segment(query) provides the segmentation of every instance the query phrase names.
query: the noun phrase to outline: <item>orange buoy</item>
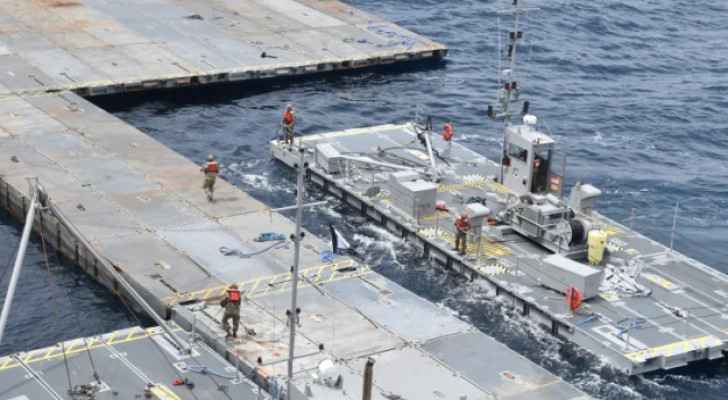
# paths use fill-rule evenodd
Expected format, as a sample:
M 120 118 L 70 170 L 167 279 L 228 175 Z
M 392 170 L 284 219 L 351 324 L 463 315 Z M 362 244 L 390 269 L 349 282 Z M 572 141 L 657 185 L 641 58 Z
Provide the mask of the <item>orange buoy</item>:
M 569 287 L 566 291 L 566 300 L 569 307 L 572 312 L 575 312 L 580 306 L 582 304 L 583 296 L 580 290 L 574 287 Z

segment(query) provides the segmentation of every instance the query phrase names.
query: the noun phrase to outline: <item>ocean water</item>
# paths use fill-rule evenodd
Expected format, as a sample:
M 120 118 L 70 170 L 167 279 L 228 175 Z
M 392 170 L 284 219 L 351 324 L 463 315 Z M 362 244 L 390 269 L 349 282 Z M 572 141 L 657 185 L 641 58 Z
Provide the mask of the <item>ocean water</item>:
M 675 205 L 679 202 L 675 249 L 728 273 L 728 71 L 728 3 L 703 0 L 619 0 L 571 1 L 529 1 L 538 10 L 530 11 L 524 27 L 529 42 L 521 53 L 523 96 L 531 101 L 531 110 L 546 124 L 568 158 L 567 182 L 590 182 L 605 191 L 597 206 L 604 213 L 663 243 L 669 243 Z M 279 207 L 294 202 L 292 173 L 271 159 L 266 144 L 275 134 L 282 107 L 289 102 L 297 104 L 300 131 L 311 133 L 410 120 L 416 115 L 432 115 L 438 125 L 445 117 L 454 120 L 457 140 L 490 157 L 499 154 L 501 127 L 485 118 L 485 109 L 495 96 L 498 30 L 508 23 L 496 13 L 507 2 L 463 0 L 442 1 L 350 0 L 354 4 L 450 46 L 448 60 L 439 64 L 309 78 L 303 81 L 164 93 L 152 96 L 98 99 L 98 104 L 198 163 L 211 151 L 222 161 L 224 177 L 268 204 Z M 334 204 L 305 212 L 306 227 L 325 236 L 327 223 L 334 222 L 353 240 L 361 257 L 382 273 L 432 301 L 446 305 L 490 335 L 596 397 L 606 399 L 728 399 L 728 363 L 721 361 L 695 364 L 690 367 L 638 377 L 623 376 L 583 350 L 550 337 L 500 304 L 477 282 L 468 282 L 417 257 L 414 249 L 376 226 L 351 224 L 352 211 Z M 117 300 L 72 266 L 52 259 L 47 273 L 38 239 L 32 244 L 11 324 L 8 344 L 0 348 L 0 353 L 36 347 L 85 334 L 100 333 L 136 323 Z M 0 213 L 0 239 L 11 246 L 0 246 L 0 268 L 10 257 L 21 227 Z M 49 290 L 49 275 L 61 289 Z M 84 316 L 80 323 L 72 322 L 75 314 Z

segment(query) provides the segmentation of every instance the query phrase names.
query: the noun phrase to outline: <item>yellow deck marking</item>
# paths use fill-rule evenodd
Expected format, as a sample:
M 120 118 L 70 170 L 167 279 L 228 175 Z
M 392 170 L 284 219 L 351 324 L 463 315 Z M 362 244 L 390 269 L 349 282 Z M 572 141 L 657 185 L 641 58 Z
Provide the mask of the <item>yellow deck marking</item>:
M 643 273 L 641 276 L 653 283 L 667 290 L 675 290 L 679 288 L 679 287 L 669 280 L 658 275 L 650 273 Z
M 480 258 L 501 257 L 512 255 L 510 248 L 502 244 L 493 242 L 485 238 L 481 238 Z M 455 237 L 454 233 L 442 229 L 437 230 L 434 228 L 426 228 L 417 232 L 429 239 L 433 239 L 438 238 L 444 240 L 454 247 Z M 477 243 L 469 242 L 467 248 L 467 254 L 472 256 L 476 255 L 478 249 Z
M 3 370 L 8 368 L 9 366 L 13 361 L 14 360 L 10 357 L 3 357 L 2 360 L 4 360 L 2 364 L 1 366 L 0 364 L 0 370 Z
M 722 344 L 721 340 L 713 336 L 704 336 L 676 342 L 625 354 L 625 357 L 636 363 L 643 363 L 650 359 L 658 357 L 668 357 L 689 352 L 695 350 L 710 347 L 718 346 Z
M 56 348 L 55 347 L 51 347 L 46 353 L 43 358 L 49 358 L 56 350 Z
M 154 397 L 160 400 L 181 400 L 181 398 L 172 391 L 172 390 L 165 386 L 160 384 L 155 384 L 150 390 Z
M 259 278 L 255 280 L 252 286 L 249 290 L 249 292 L 254 293 L 255 291 L 258 287 L 260 283 L 263 278 Z
M 607 232 L 608 236 L 614 236 L 623 233 L 622 230 L 615 226 L 609 225 L 606 226 L 602 229 Z
M 504 194 L 507 193 L 511 193 L 510 189 L 504 185 L 496 182 L 488 182 L 487 185 L 489 188 L 495 192 Z
M 137 329 L 131 329 L 124 339 L 117 340 L 119 331 L 113 333 L 106 337 L 98 337 L 90 338 L 85 345 L 80 346 L 83 340 L 79 341 L 77 340 L 72 343 L 66 343 L 65 350 L 65 354 L 67 357 L 85 352 L 87 348 L 90 350 L 108 345 L 121 344 L 141 340 L 157 334 L 162 334 L 158 328 L 149 328 L 145 330 Z M 54 346 L 52 347 L 35 350 L 28 354 L 23 358 L 23 362 L 30 364 L 42 361 L 47 361 L 57 359 L 64 356 L 64 352 L 58 347 Z M 20 364 L 11 357 L 4 357 L 0 359 L 0 371 L 20 366 Z M 175 328 L 175 331 L 180 331 L 182 328 Z
M 481 266 L 476 268 L 480 273 L 485 275 L 492 276 L 502 275 L 507 273 L 511 270 L 503 266 L 499 265 L 491 265 L 489 266 Z
M 605 300 L 605 301 L 610 302 L 618 301 L 620 298 L 616 292 L 614 291 L 608 291 L 600 293 L 599 292 L 599 296 Z
M 445 211 L 438 211 L 438 212 L 418 218 L 420 222 L 427 222 L 441 220 L 449 221 L 453 221 L 453 219 L 449 217 L 449 212 Z
M 108 344 L 113 344 L 118 332 L 119 331 L 113 331 L 107 341 Z
M 372 271 L 366 265 L 357 265 L 351 258 L 338 263 L 331 263 L 319 265 L 302 269 L 300 272 L 305 278 L 311 275 L 317 275 L 312 281 L 316 283 L 321 281 L 330 282 L 364 275 Z M 238 287 L 245 292 L 247 297 L 252 298 L 283 290 L 289 290 L 289 285 L 283 284 L 292 281 L 292 274 L 289 272 L 279 274 L 255 278 L 237 283 Z M 183 301 L 192 300 L 201 300 L 199 301 L 211 300 L 224 294 L 227 288 L 227 284 L 219 286 L 207 288 L 165 298 L 166 304 L 172 304 Z M 339 269 L 357 266 L 356 271 L 344 273 L 338 271 Z M 304 287 L 311 286 L 302 281 L 301 286 Z M 264 282 L 265 288 L 260 288 L 261 282 Z

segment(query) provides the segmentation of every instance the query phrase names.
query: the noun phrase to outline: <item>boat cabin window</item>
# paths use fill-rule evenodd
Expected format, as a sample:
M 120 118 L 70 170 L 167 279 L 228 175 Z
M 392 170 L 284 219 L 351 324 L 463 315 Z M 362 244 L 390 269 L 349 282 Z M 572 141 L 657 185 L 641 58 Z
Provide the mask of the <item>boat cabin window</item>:
M 527 162 L 528 156 L 528 151 L 525 149 L 515 144 L 510 143 L 512 144 L 509 145 L 509 150 L 508 155 L 513 158 L 519 159 L 523 162 Z

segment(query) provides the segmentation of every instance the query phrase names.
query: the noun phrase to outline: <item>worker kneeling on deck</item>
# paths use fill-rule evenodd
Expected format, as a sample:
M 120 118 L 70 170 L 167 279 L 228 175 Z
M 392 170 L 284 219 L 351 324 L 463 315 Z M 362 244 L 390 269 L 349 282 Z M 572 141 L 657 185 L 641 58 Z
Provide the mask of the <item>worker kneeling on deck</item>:
M 237 337 L 240 321 L 240 310 L 242 298 L 241 292 L 236 284 L 231 284 L 227 291 L 226 297 L 222 299 L 220 304 L 224 309 L 224 313 L 222 322 L 222 326 L 226 333 L 226 337 Z M 230 327 L 229 320 L 232 319 L 233 329 L 232 334 L 230 331 Z
M 295 117 L 293 106 L 290 104 L 286 106 L 286 110 L 283 115 L 282 122 L 282 128 L 284 132 L 285 138 L 285 142 L 290 148 L 293 144 L 294 139 Z
M 205 176 L 203 187 L 209 201 L 212 202 L 213 200 L 214 188 L 216 180 L 216 177 L 219 172 L 219 167 L 217 162 L 212 154 L 208 155 L 208 160 L 205 166 L 201 168 L 201 171 L 204 172 Z
M 454 224 L 456 229 L 455 250 L 460 252 L 461 255 L 465 255 L 467 250 L 467 234 L 470 229 L 470 222 L 469 217 L 465 214 L 460 214 L 456 219 Z

